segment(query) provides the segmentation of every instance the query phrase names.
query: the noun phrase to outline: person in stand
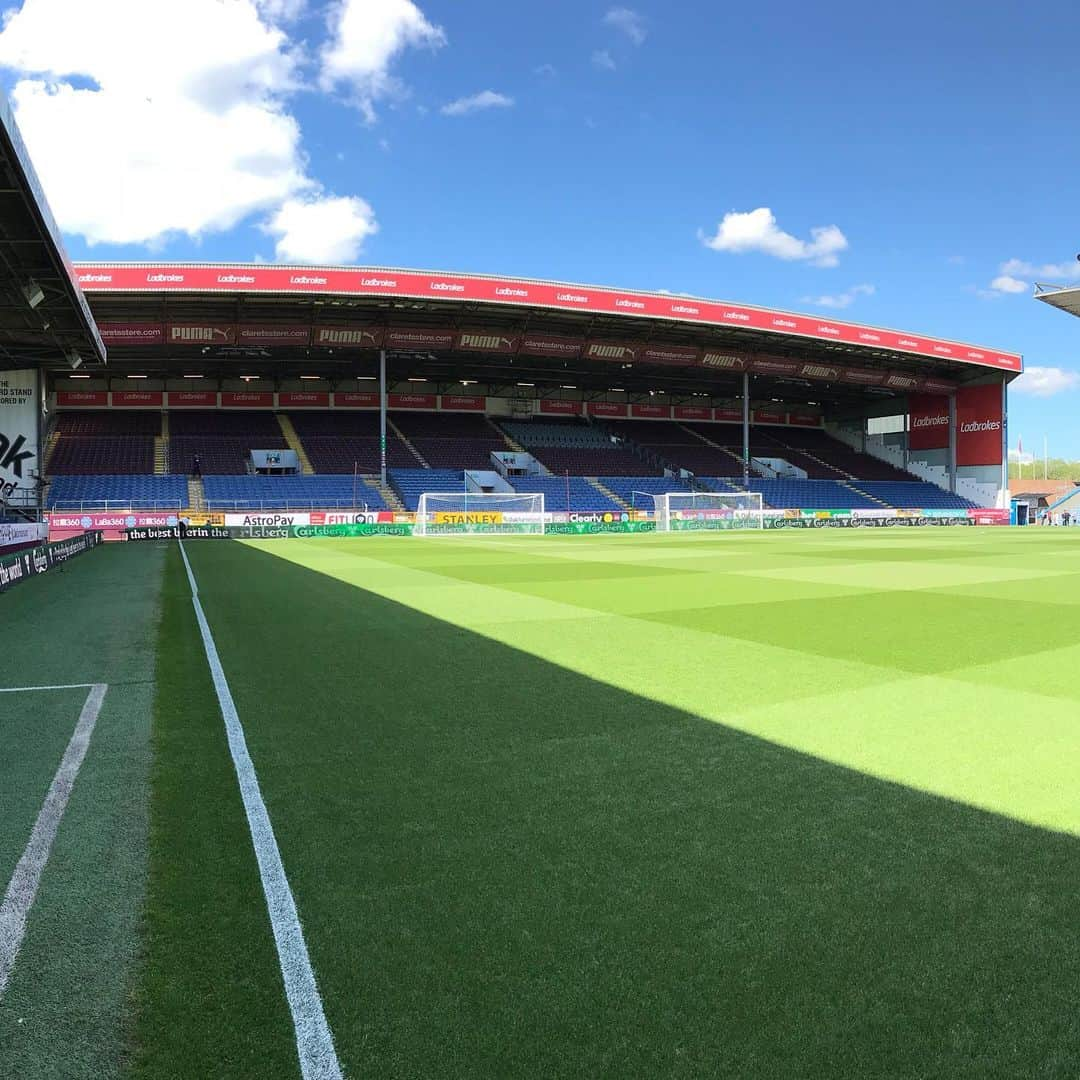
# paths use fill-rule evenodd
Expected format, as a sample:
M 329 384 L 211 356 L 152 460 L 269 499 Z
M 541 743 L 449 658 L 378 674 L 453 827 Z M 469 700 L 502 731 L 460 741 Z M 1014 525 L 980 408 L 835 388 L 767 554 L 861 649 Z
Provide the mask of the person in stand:
M 1071 516 L 1070 512 L 1066 510 L 1062 512 L 1062 525 L 1066 527 L 1070 525 L 1071 520 Z
M 195 454 L 193 458 L 192 467 L 192 474 L 194 478 L 201 479 L 201 463 L 198 454 Z

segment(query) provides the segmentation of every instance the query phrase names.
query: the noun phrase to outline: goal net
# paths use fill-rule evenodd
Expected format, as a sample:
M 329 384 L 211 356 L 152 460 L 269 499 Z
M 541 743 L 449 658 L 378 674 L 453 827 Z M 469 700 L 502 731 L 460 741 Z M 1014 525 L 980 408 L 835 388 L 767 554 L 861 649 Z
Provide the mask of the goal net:
M 423 536 L 476 534 L 542 535 L 545 531 L 544 496 L 538 493 L 423 493 L 419 499 L 414 528 L 414 535 Z
M 671 492 L 655 495 L 656 531 L 675 531 L 716 529 L 729 530 L 764 529 L 763 501 L 760 493 L 706 493 L 700 492 L 686 493 Z

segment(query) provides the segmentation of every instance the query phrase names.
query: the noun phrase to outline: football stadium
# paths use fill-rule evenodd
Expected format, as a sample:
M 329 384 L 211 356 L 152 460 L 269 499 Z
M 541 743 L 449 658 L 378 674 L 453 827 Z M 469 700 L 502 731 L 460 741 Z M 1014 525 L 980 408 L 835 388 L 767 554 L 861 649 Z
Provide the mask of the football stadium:
M 5 108 L 0 149 L 0 510 L 0 1076 L 14 1078 L 667 1077 L 1066 1077 L 1080 1062 L 1076 685 L 1080 552 L 1069 529 L 1024 529 L 1007 491 L 1007 400 L 1022 357 L 992 348 L 729 302 L 611 287 L 402 268 L 70 263 L 13 120 Z

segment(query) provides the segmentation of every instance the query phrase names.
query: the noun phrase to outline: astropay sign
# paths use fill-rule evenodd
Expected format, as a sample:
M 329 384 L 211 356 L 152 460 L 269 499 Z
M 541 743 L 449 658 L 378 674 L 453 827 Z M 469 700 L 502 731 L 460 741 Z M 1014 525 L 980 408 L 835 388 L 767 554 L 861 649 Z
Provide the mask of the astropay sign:
M 38 470 L 38 439 L 40 412 L 38 393 L 38 373 L 35 369 L 0 372 L 0 510 L 10 506 L 30 505 L 35 501 L 36 477 Z

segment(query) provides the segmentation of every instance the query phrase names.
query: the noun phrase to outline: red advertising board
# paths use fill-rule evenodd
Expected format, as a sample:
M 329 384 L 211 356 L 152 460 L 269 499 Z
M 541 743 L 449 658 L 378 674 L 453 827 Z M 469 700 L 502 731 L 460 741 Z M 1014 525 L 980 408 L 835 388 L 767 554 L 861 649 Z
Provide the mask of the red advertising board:
M 240 325 L 237 329 L 237 341 L 239 345 L 264 346 L 305 346 L 310 342 L 311 328 L 305 325 L 255 324 L 257 325 Z
M 626 418 L 629 407 L 623 403 L 599 401 L 591 401 L 586 404 L 587 413 L 591 415 L 606 417 L 619 417 Z
M 919 377 L 908 373 L 894 372 L 888 372 L 881 384 L 884 388 L 906 393 L 910 393 L 918 389 L 921 381 Z
M 580 415 L 582 410 L 582 403 L 576 400 L 556 399 L 542 399 L 539 403 L 539 409 L 540 413 L 552 415 Z
M 97 324 L 103 342 L 110 347 L 134 345 L 149 345 L 158 346 L 165 342 L 165 328 L 163 324 L 149 323 L 119 323 L 107 322 Z
M 673 365 L 677 366 L 697 364 L 701 360 L 702 350 L 697 348 L 682 346 L 669 346 L 658 344 L 647 344 L 640 349 L 638 358 L 641 362 L 662 365 Z
M 221 404 L 223 408 L 273 408 L 274 402 L 274 392 L 256 391 L 247 391 L 243 392 L 221 392 Z
M 798 369 L 798 374 L 800 378 L 828 381 L 838 381 L 842 374 L 843 369 L 836 365 L 818 362 L 803 362 Z
M 387 328 L 384 337 L 384 345 L 388 348 L 425 350 L 432 349 L 449 349 L 454 347 L 455 335 L 452 330 L 435 330 L 427 328 L 399 328 Z
M 1001 385 L 991 384 L 959 388 L 956 395 L 957 425 L 957 464 L 961 466 L 1000 465 L 1002 460 L 1003 426 Z
M 113 391 L 112 396 L 112 407 L 141 408 L 161 408 L 163 403 L 163 393 L 159 391 Z
M 315 326 L 312 331 L 312 344 L 319 347 L 336 348 L 373 349 L 383 346 L 385 329 L 377 326 Z
M 213 408 L 217 406 L 218 400 L 218 395 L 216 391 L 171 391 L 166 394 L 169 408 Z
M 388 407 L 394 409 L 406 409 L 435 410 L 437 406 L 437 397 L 433 394 L 426 394 L 390 393 L 388 397 Z
M 76 268 L 77 279 L 86 292 L 199 293 L 416 297 L 470 303 L 493 303 L 613 315 L 635 315 L 690 324 L 723 326 L 903 352 L 1012 371 L 1022 371 L 1020 355 L 925 336 L 720 301 L 501 277 L 363 268 L 315 268 L 304 271 L 273 265 L 210 266 L 206 265 L 85 264 Z
M 730 423 L 732 422 L 741 423 L 743 419 L 743 412 L 741 408 L 735 407 L 722 407 L 714 410 L 714 419 L 719 422 Z
M 525 333 L 522 338 L 519 345 L 519 353 L 531 355 L 572 359 L 580 356 L 584 343 L 582 339 L 541 334 Z
M 497 353 L 516 353 L 520 340 L 519 336 L 503 334 L 497 331 L 483 330 L 471 330 L 458 333 L 455 348 L 465 351 Z
M 634 362 L 638 356 L 638 346 L 625 342 L 597 341 L 588 341 L 585 346 L 584 355 L 585 359 L 613 362 Z
M 327 409 L 330 403 L 330 392 L 316 391 L 310 392 L 283 392 L 278 395 L 280 407 L 314 408 Z
M 847 367 L 841 372 L 840 381 L 865 386 L 880 386 L 885 378 L 885 372 L 880 370 Z
M 800 366 L 799 361 L 775 357 L 754 357 L 751 362 L 751 370 L 756 373 L 784 377 L 793 377 L 798 373 Z
M 947 448 L 949 444 L 949 403 L 947 398 L 936 395 L 914 394 L 908 396 L 909 428 L 909 449 L 913 451 L 941 449 Z
M 676 406 L 673 410 L 674 419 L 684 420 L 705 421 L 713 420 L 713 411 L 711 407 L 699 406 Z
M 57 392 L 57 406 L 62 407 L 77 407 L 84 408 L 105 407 L 108 403 L 108 393 L 104 391 L 68 391 L 62 390 Z
M 133 528 L 154 527 L 165 528 L 177 525 L 177 510 L 157 512 L 132 512 L 90 513 L 55 511 L 50 514 L 48 522 L 50 542 L 65 539 L 91 531 L 101 531 L 105 541 L 125 541 L 127 530 Z
M 804 412 L 789 412 L 787 416 L 787 423 L 792 426 L 813 427 L 820 427 L 822 420 L 821 416 L 817 414 Z
M 968 518 L 978 525 L 1006 526 L 1010 524 L 1010 511 L 1006 509 L 986 508 L 976 508 L 967 510 Z
M 336 392 L 333 396 L 333 405 L 338 408 L 349 408 L 370 409 L 379 407 L 379 394 L 375 392 Z
M 459 395 L 448 395 L 444 394 L 441 398 L 441 409 L 447 411 L 485 412 L 487 397 Z
M 955 391 L 957 387 L 956 383 L 946 380 L 934 377 L 929 377 L 920 379 L 920 389 L 924 394 L 941 395 L 947 395 Z
M 630 411 L 632 417 L 648 419 L 670 419 L 672 415 L 672 410 L 670 406 L 665 406 L 645 404 L 633 404 Z
M 770 409 L 758 410 L 753 411 L 753 422 L 763 424 L 784 424 L 786 417 L 783 411 Z
M 166 328 L 166 344 L 176 346 L 222 346 L 236 344 L 236 327 L 232 325 L 201 323 L 170 323 Z

